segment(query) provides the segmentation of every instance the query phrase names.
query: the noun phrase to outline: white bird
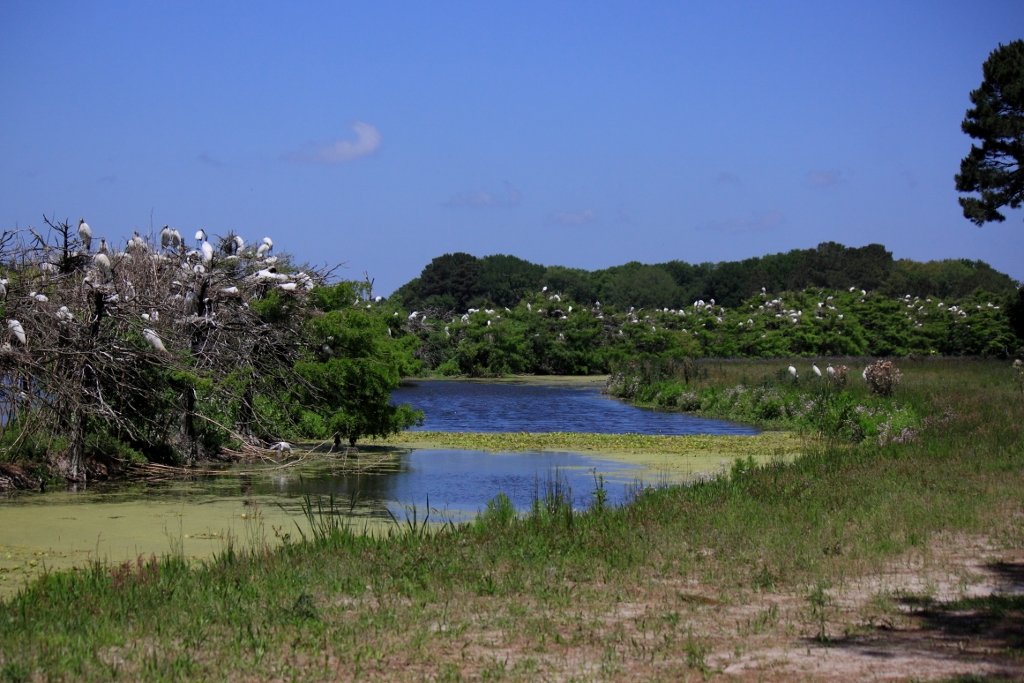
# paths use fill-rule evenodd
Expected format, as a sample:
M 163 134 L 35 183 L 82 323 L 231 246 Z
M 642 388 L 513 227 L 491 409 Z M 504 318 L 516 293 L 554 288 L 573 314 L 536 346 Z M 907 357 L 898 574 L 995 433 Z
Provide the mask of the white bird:
M 548 291 L 547 290 L 547 286 L 543 286 L 541 291 L 544 292 Z
M 865 381 L 867 378 L 867 367 L 865 367 L 862 373 L 862 377 Z
M 231 287 L 221 288 L 221 293 L 228 295 L 235 295 L 239 293 L 238 287 L 234 286 L 229 286 Z
M 167 248 L 171 244 L 172 240 L 172 234 L 170 229 L 168 225 L 165 225 L 161 231 L 160 235 L 161 243 L 161 248 Z
M 173 228 L 170 233 L 171 243 L 173 247 L 178 248 L 183 244 L 183 240 L 178 230 Z
M 68 322 L 73 320 L 74 318 L 73 314 L 70 311 L 67 306 L 61 306 L 57 311 L 56 315 L 61 322 Z
M 7 281 L 6 279 L 0 279 L 0 299 L 5 298 L 7 293 L 6 287 Z
M 202 228 L 195 233 L 195 237 L 197 244 L 201 243 L 207 239 L 207 235 Z
M 822 376 L 822 372 L 821 371 L 816 364 L 812 363 L 812 369 L 816 376 L 820 377 Z
M 105 280 L 109 280 L 112 275 L 112 269 L 110 260 L 106 254 L 101 251 L 94 256 L 93 261 L 94 265 L 101 271 Z
M 7 321 L 8 327 L 22 345 L 27 345 L 27 340 L 26 335 L 23 327 L 19 321 L 15 319 L 11 319 Z
M 264 237 L 262 241 L 262 243 L 266 245 L 271 249 L 273 248 L 274 244 L 270 237 Z
M 835 376 L 836 371 L 834 367 L 830 365 L 829 365 L 826 370 L 827 374 L 829 378 L 834 378 Z
M 78 226 L 78 235 L 86 251 L 89 251 L 91 247 L 92 232 L 88 224 L 84 220 L 84 218 L 80 218 Z
M 100 245 L 98 249 L 98 253 L 105 254 L 107 253 L 107 248 L 105 240 L 105 238 L 101 238 Z
M 270 247 L 264 243 L 260 245 L 257 249 L 257 257 L 261 257 L 270 250 Z
M 43 302 L 44 303 L 48 301 L 48 297 L 45 295 L 40 293 L 30 292 L 30 296 L 39 302 Z
M 286 291 L 295 291 L 298 286 L 295 282 L 288 282 L 284 283 L 278 285 L 279 288 Z
M 160 337 L 152 329 L 146 328 L 143 331 L 143 336 L 154 349 L 161 352 L 167 352 L 167 351 Z
M 234 235 L 234 241 L 236 250 L 241 250 L 244 246 L 245 243 L 243 238 L 238 235 Z
M 211 263 L 213 256 L 213 249 L 211 244 L 207 241 L 203 241 L 202 246 L 201 244 L 202 258 L 204 263 Z
M 788 369 L 789 374 L 794 377 L 794 378 L 798 376 L 797 371 L 797 370 L 794 366 L 790 365 Z
M 269 450 L 282 452 L 291 452 L 292 448 L 291 444 L 287 442 L 282 441 L 272 444 L 269 448 Z

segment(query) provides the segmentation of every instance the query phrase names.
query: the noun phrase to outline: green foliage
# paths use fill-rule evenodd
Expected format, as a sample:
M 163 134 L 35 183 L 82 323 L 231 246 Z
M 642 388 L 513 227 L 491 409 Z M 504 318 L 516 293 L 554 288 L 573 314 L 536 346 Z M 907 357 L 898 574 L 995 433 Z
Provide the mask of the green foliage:
M 1013 280 L 981 261 L 949 260 L 920 263 L 905 259 L 894 261 L 891 253 L 878 243 L 854 248 L 833 242 L 824 242 L 813 248 L 730 262 L 691 264 L 677 260 L 651 265 L 634 262 L 597 271 L 538 265 L 510 255 L 492 255 L 479 259 L 467 254 L 446 254 L 429 263 L 420 276 L 399 288 L 391 298 L 407 310 L 422 310 L 430 305 L 462 312 L 467 308 L 512 307 L 545 287 L 587 307 L 597 302 L 622 308 L 679 308 L 700 300 L 714 300 L 720 305 L 734 309 L 763 288 L 770 294 L 816 288 L 835 290 L 864 289 L 894 297 L 909 294 L 921 297 L 962 298 L 979 289 L 1003 295 L 1017 288 Z
M 1005 357 L 1012 355 L 1023 345 L 1011 327 L 1006 298 L 978 291 L 960 300 L 896 298 L 860 291 L 810 288 L 774 297 L 758 294 L 733 309 L 702 303 L 677 309 L 622 309 L 611 306 L 585 307 L 565 295 L 534 294 L 511 310 L 480 310 L 449 321 L 434 320 L 409 326 L 401 338 L 420 347 L 415 352 L 424 362 L 424 368 L 437 374 L 485 377 L 523 373 L 550 374 L 606 373 L 617 362 L 633 359 L 752 358 L 843 356 L 966 355 Z
M 356 295 L 355 284 L 345 282 L 316 290 L 315 300 L 322 310 L 308 321 L 309 351 L 294 366 L 304 383 L 287 391 L 296 399 L 290 402 L 295 432 L 301 437 L 340 440 L 344 439 L 353 444 L 361 437 L 390 435 L 414 424 L 422 415 L 406 406 L 390 405 L 390 394 L 404 375 L 415 374 L 420 365 L 411 355 L 408 341 L 396 340 L 387 334 L 388 324 L 379 311 L 344 305 Z
M 960 173 L 955 176 L 957 190 L 961 192 L 979 193 L 980 197 L 963 197 L 959 199 L 965 217 L 980 226 L 989 221 L 1003 221 L 1006 217 L 998 210 L 1003 207 L 1019 208 L 1024 198 L 1024 171 L 1021 167 L 1024 162 L 1024 40 L 1015 40 L 994 50 L 983 65 L 984 80 L 979 88 L 970 93 L 970 98 L 974 107 L 968 110 L 962 125 L 963 131 L 971 137 L 982 141 L 981 147 L 972 144 L 970 153 L 962 160 Z
M 840 441 L 859 442 L 868 439 L 883 446 L 895 441 L 912 439 L 921 424 L 915 409 L 892 398 L 891 394 L 871 397 L 862 389 L 856 393 L 822 377 L 793 378 L 785 368 L 756 382 L 727 387 L 705 383 L 697 372 L 687 381 L 678 362 L 652 359 L 616 365 L 608 381 L 608 394 L 644 405 L 666 410 L 679 410 L 777 428 L 793 429 Z

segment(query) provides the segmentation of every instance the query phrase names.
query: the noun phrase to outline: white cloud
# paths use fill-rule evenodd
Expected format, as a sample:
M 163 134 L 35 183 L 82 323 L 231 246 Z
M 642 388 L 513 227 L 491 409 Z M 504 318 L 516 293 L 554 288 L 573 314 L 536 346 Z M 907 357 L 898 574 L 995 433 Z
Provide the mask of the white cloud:
M 331 143 L 310 143 L 304 146 L 301 150 L 287 154 L 284 158 L 289 161 L 324 163 L 334 164 L 353 160 L 373 154 L 380 148 L 383 138 L 379 130 L 373 125 L 356 120 L 351 127 L 356 135 L 356 140 L 341 140 Z
M 506 181 L 505 186 L 507 196 L 503 197 L 484 189 L 458 193 L 444 203 L 446 207 L 477 207 L 510 206 L 518 205 L 522 200 L 522 194 L 515 186 Z
M 706 228 L 716 231 L 734 233 L 771 230 L 780 226 L 784 220 L 783 213 L 774 210 L 763 213 L 754 214 L 748 219 L 730 219 L 723 221 L 711 221 Z
M 844 182 L 841 171 L 835 170 L 819 170 L 808 172 L 807 177 L 808 181 L 814 186 L 823 188 L 833 186 Z
M 597 219 L 596 213 L 592 210 L 588 208 L 578 212 L 557 212 L 551 215 L 551 220 L 564 226 L 581 226 L 592 222 Z

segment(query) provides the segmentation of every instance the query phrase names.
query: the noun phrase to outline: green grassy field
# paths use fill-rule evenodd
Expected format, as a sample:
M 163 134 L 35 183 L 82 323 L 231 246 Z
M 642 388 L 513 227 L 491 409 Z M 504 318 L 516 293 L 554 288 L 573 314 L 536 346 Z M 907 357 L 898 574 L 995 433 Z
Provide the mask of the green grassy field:
M 599 492 L 589 510 L 572 510 L 562 502 L 555 482 L 529 513 L 518 516 L 497 498 L 476 522 L 459 526 L 395 525 L 387 534 L 363 535 L 313 500 L 304 540 L 273 548 L 257 539 L 230 549 L 211 562 L 190 564 L 172 555 L 116 567 L 96 566 L 86 572 L 49 574 L 0 607 L 0 680 L 677 680 L 725 677 L 735 680 L 791 680 L 806 658 L 848 656 L 859 639 L 922 632 L 924 615 L 934 615 L 929 628 L 942 628 L 942 616 L 974 609 L 981 623 L 945 661 L 964 664 L 947 678 L 973 672 L 996 677 L 1019 670 L 1024 639 L 1021 601 L 992 598 L 965 604 L 947 596 L 935 572 L 956 573 L 959 559 L 995 558 L 1012 569 L 1024 539 L 1024 400 L 1009 362 L 929 359 L 899 362 L 905 378 L 894 398 L 924 416 L 916 439 L 896 445 L 807 440 L 797 460 L 759 466 L 736 459 L 729 476 L 686 486 L 639 488 L 633 502 L 620 508 L 605 507 Z M 704 382 L 728 386 L 755 382 L 788 362 L 714 363 Z M 910 664 L 903 679 L 930 678 L 946 669 L 918 671 Z M 898 591 L 879 577 L 907 578 Z M 867 390 L 853 381 L 849 391 L 862 396 Z

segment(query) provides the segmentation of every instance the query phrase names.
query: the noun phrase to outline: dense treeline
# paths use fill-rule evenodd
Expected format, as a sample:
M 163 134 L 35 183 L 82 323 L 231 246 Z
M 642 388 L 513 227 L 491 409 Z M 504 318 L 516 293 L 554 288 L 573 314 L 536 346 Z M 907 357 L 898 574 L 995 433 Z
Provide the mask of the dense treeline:
M 596 271 L 535 264 L 511 255 L 493 255 L 479 258 L 464 253 L 446 254 L 432 260 L 418 277 L 398 289 L 392 299 L 409 310 L 421 310 L 429 306 L 462 312 L 468 308 L 513 307 L 527 294 L 547 287 L 587 306 L 598 302 L 623 308 L 678 308 L 699 300 L 714 299 L 727 308 L 734 308 L 763 288 L 771 294 L 817 287 L 829 289 L 860 288 L 890 296 L 962 298 L 979 289 L 997 294 L 1009 293 L 1016 289 L 1016 282 L 983 262 L 953 259 L 923 263 L 906 259 L 894 260 L 891 253 L 878 243 L 855 248 L 828 241 L 813 248 L 730 262 L 691 264 L 678 260 L 650 266 L 636 262 Z
M 836 290 L 813 287 L 776 296 L 762 292 L 729 309 L 712 300 L 678 308 L 620 308 L 609 305 L 583 305 L 550 289 L 530 294 L 513 308 L 470 309 L 465 315 L 447 315 L 435 306 L 407 313 L 384 299 L 375 306 L 391 315 L 394 334 L 417 337 L 417 354 L 427 371 L 445 375 L 496 376 L 519 373 L 558 374 L 605 373 L 616 362 L 642 358 L 763 358 L 797 356 L 835 356 L 970 355 L 1004 357 L 1022 352 L 1023 341 L 1014 331 L 1008 309 L 1020 309 L 1019 293 L 997 295 L 980 291 L 956 300 L 914 296 L 892 297 L 855 288 Z

